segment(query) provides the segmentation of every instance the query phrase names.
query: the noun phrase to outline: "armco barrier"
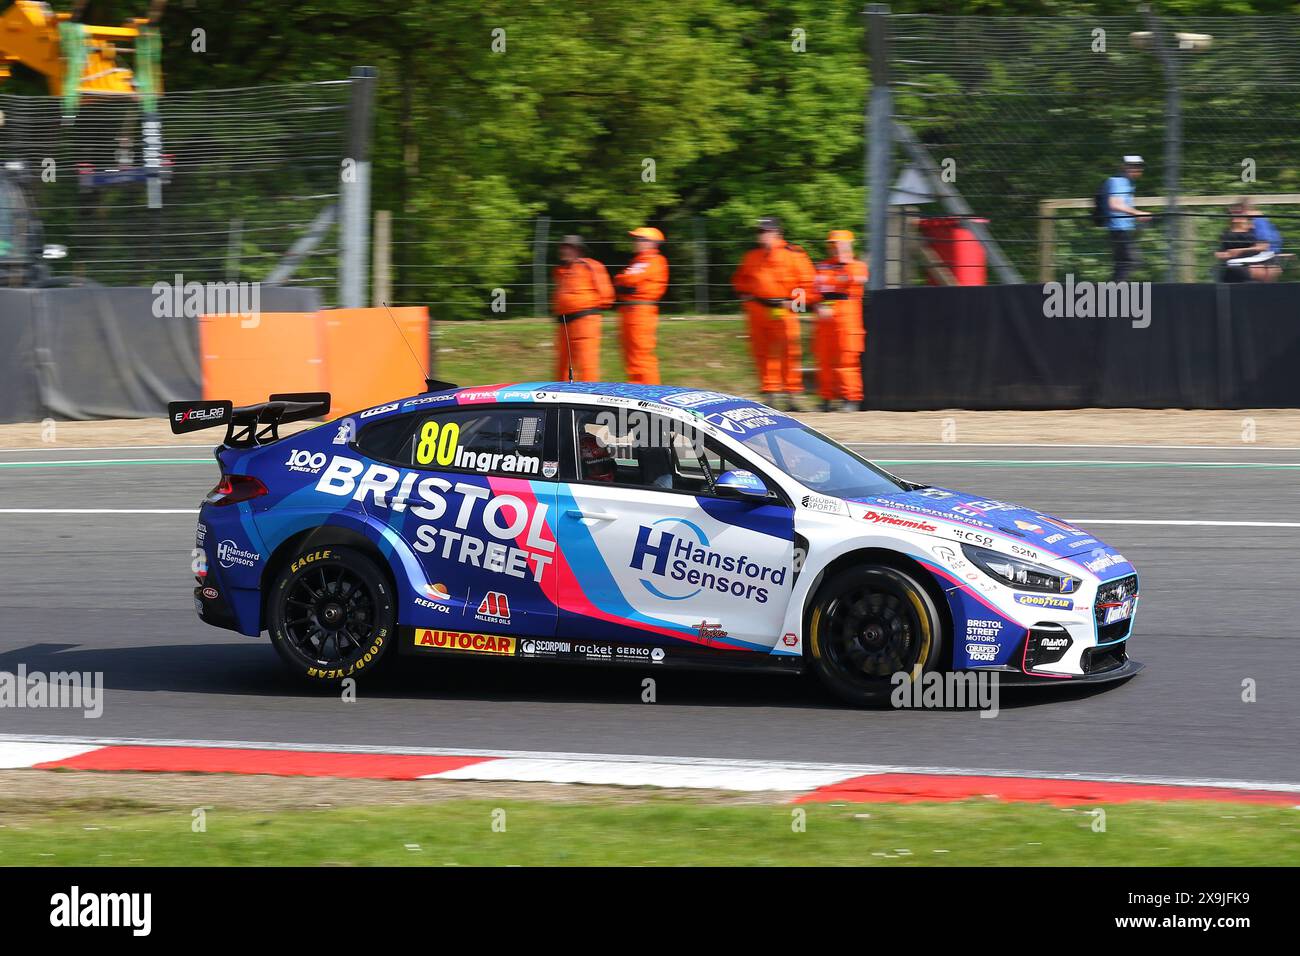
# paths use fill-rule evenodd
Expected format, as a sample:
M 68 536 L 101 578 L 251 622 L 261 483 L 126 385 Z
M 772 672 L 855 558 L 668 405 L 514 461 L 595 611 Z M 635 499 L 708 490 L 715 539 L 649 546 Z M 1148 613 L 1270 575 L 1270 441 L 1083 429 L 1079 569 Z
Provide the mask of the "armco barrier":
M 881 410 L 1123 408 L 1300 408 L 1300 283 L 1269 284 L 1152 284 L 1149 289 L 1149 324 L 1136 328 L 1131 317 L 1046 317 L 1044 285 L 1010 285 L 975 288 L 910 288 L 873 292 L 866 307 L 863 370 L 868 407 Z
M 34 421 L 46 417 L 73 419 L 148 417 L 163 415 L 168 401 L 199 395 L 201 383 L 196 316 L 159 317 L 156 313 L 157 296 L 151 288 L 90 286 L 69 288 L 0 290 L 0 422 Z M 261 307 L 268 312 L 289 311 L 315 312 L 320 306 L 320 294 L 314 289 L 265 286 L 260 289 Z

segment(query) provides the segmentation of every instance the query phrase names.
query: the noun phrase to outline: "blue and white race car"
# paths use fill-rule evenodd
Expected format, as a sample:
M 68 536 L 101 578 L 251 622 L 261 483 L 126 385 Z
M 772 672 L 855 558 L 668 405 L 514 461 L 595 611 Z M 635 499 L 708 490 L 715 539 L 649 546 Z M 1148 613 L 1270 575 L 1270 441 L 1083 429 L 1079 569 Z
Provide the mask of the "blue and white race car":
M 858 705 L 886 699 L 898 673 L 914 681 L 929 670 L 994 670 L 1003 681 L 1060 684 L 1125 679 L 1141 669 L 1125 653 L 1139 597 L 1136 570 L 1121 554 L 1079 528 L 1031 509 L 898 479 L 800 422 L 750 400 L 688 388 L 600 383 L 528 383 L 467 389 L 430 381 L 428 391 L 280 438 L 279 425 L 328 414 L 328 394 L 277 395 L 265 404 L 236 409 L 228 402 L 180 402 L 169 407 L 174 432 L 224 425 L 228 435 L 215 452 L 222 475 L 199 512 L 197 610 L 203 621 L 255 637 L 265 629 L 287 666 L 308 679 L 338 682 L 408 655 L 459 655 L 660 666 L 715 665 L 815 672 L 841 698 Z

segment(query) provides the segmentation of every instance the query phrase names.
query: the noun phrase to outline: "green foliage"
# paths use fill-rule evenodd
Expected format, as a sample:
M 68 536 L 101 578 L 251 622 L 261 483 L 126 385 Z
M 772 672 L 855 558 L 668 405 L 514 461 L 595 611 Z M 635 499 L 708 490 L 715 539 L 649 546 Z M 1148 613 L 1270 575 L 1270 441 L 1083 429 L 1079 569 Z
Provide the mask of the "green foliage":
M 775 213 L 815 255 L 827 228 L 863 229 L 864 114 L 869 82 L 861 5 L 805 0 L 610 0 L 578 4 L 531 0 L 419 0 L 379 5 L 352 0 L 226 0 L 217 11 L 204 1 L 170 4 L 161 24 L 165 88 L 173 91 L 345 78 L 353 65 L 372 64 L 379 70 L 373 150 L 373 208 L 393 210 L 398 298 L 431 302 L 439 316 L 489 316 L 490 290 L 506 287 L 514 304 L 531 301 L 533 218 L 541 213 L 555 219 L 551 234 L 591 230 L 622 242 L 621 229 L 650 220 L 666 229 L 674 264 L 689 257 L 670 245 L 706 223 L 715 300 L 749 239 L 753 218 Z M 963 176 L 981 168 L 984 180 L 964 191 L 1029 279 L 1035 275 L 1035 219 L 1039 199 L 1090 195 L 1119 151 L 1141 150 L 1158 171 L 1162 137 L 1159 69 L 1154 59 L 1118 42 L 1107 55 L 1152 73 L 1152 92 L 1138 103 L 1106 97 L 1088 76 L 1062 71 L 1046 86 L 1025 91 L 1019 62 L 990 62 L 982 96 L 974 97 L 939 64 L 927 79 L 957 96 L 923 99 L 901 88 L 896 105 L 928 143 L 953 145 Z M 1044 17 L 1027 56 L 1053 42 L 1052 16 L 1137 16 L 1131 0 L 899 0 L 893 13 Z M 1201 118 L 1189 114 L 1184 192 L 1234 190 L 1233 163 L 1195 150 L 1194 137 L 1217 146 L 1240 138 L 1238 90 L 1228 79 Z M 1295 13 L 1296 4 L 1279 0 L 1167 0 L 1157 6 L 1166 17 Z M 1060 258 L 1105 265 L 1104 236 L 1062 226 Z M 90 11 L 102 23 L 141 13 L 139 3 L 101 0 Z M 1291 130 L 1282 126 L 1261 143 L 1262 164 L 1290 149 Z M 1294 188 L 1295 168 L 1266 169 L 1273 190 Z M 237 150 L 219 119 L 214 121 L 214 148 Z M 206 52 L 194 52 L 195 30 L 205 30 Z M 607 220 L 612 226 L 585 228 L 581 220 Z

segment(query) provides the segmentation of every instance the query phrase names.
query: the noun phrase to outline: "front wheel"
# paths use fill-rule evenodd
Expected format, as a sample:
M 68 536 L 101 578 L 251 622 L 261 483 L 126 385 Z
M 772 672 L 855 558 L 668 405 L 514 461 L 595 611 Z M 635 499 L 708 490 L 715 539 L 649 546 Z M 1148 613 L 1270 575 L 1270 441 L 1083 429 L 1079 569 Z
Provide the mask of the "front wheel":
M 309 547 L 292 557 L 279 572 L 271 588 L 268 611 L 269 630 L 273 646 L 290 669 L 302 677 L 313 680 L 336 681 L 372 672 L 389 651 L 395 637 L 396 611 L 392 590 L 384 574 L 370 557 L 352 548 L 329 545 Z
M 809 648 L 815 673 L 828 688 L 846 702 L 859 706 L 884 703 L 896 685 L 895 674 L 904 673 L 909 681 L 919 679 L 924 672 L 940 669 L 944 642 L 942 619 L 927 589 L 911 573 L 884 565 L 865 565 L 840 572 L 822 586 L 813 605 L 809 625 Z

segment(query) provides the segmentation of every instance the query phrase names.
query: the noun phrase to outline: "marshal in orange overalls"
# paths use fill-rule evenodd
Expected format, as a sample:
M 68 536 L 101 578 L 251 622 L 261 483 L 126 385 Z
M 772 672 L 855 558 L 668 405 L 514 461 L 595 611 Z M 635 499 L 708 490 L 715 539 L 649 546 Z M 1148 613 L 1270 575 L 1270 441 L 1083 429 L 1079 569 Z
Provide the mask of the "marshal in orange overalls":
M 668 260 L 657 250 L 664 237 L 661 231 L 652 227 L 641 227 L 629 233 L 637 240 L 637 254 L 624 270 L 615 277 L 621 325 L 621 335 L 627 382 L 643 384 L 660 384 L 659 367 L 656 352 L 656 338 L 659 302 L 667 290 L 669 275 Z
M 561 381 L 568 380 L 571 361 L 575 381 L 600 381 L 600 348 L 602 311 L 614 303 L 614 290 L 604 265 L 596 260 L 582 256 L 583 247 L 578 237 L 567 237 L 562 246 L 567 246 L 575 252 L 573 258 L 561 262 L 554 271 L 554 288 L 552 308 L 558 323 L 556 334 L 556 378 Z
M 862 307 L 863 296 L 868 276 L 868 265 L 853 257 L 851 232 L 836 229 L 828 235 L 832 255 L 816 264 L 818 317 L 814 327 L 813 345 L 818 368 L 818 391 L 823 400 L 829 402 L 842 401 L 856 404 L 861 402 L 863 393 L 860 361 L 865 342 Z
M 746 253 L 732 279 L 733 287 L 742 298 L 749 322 L 751 348 L 762 392 L 766 395 L 785 393 L 795 396 L 802 392 L 801 365 L 801 338 L 799 318 L 794 309 L 796 302 L 812 302 L 815 297 L 815 271 L 810 259 L 801 247 L 785 241 L 779 230 L 760 225 L 760 240 L 764 244 Z M 775 233 L 765 239 L 761 237 L 766 233 Z

